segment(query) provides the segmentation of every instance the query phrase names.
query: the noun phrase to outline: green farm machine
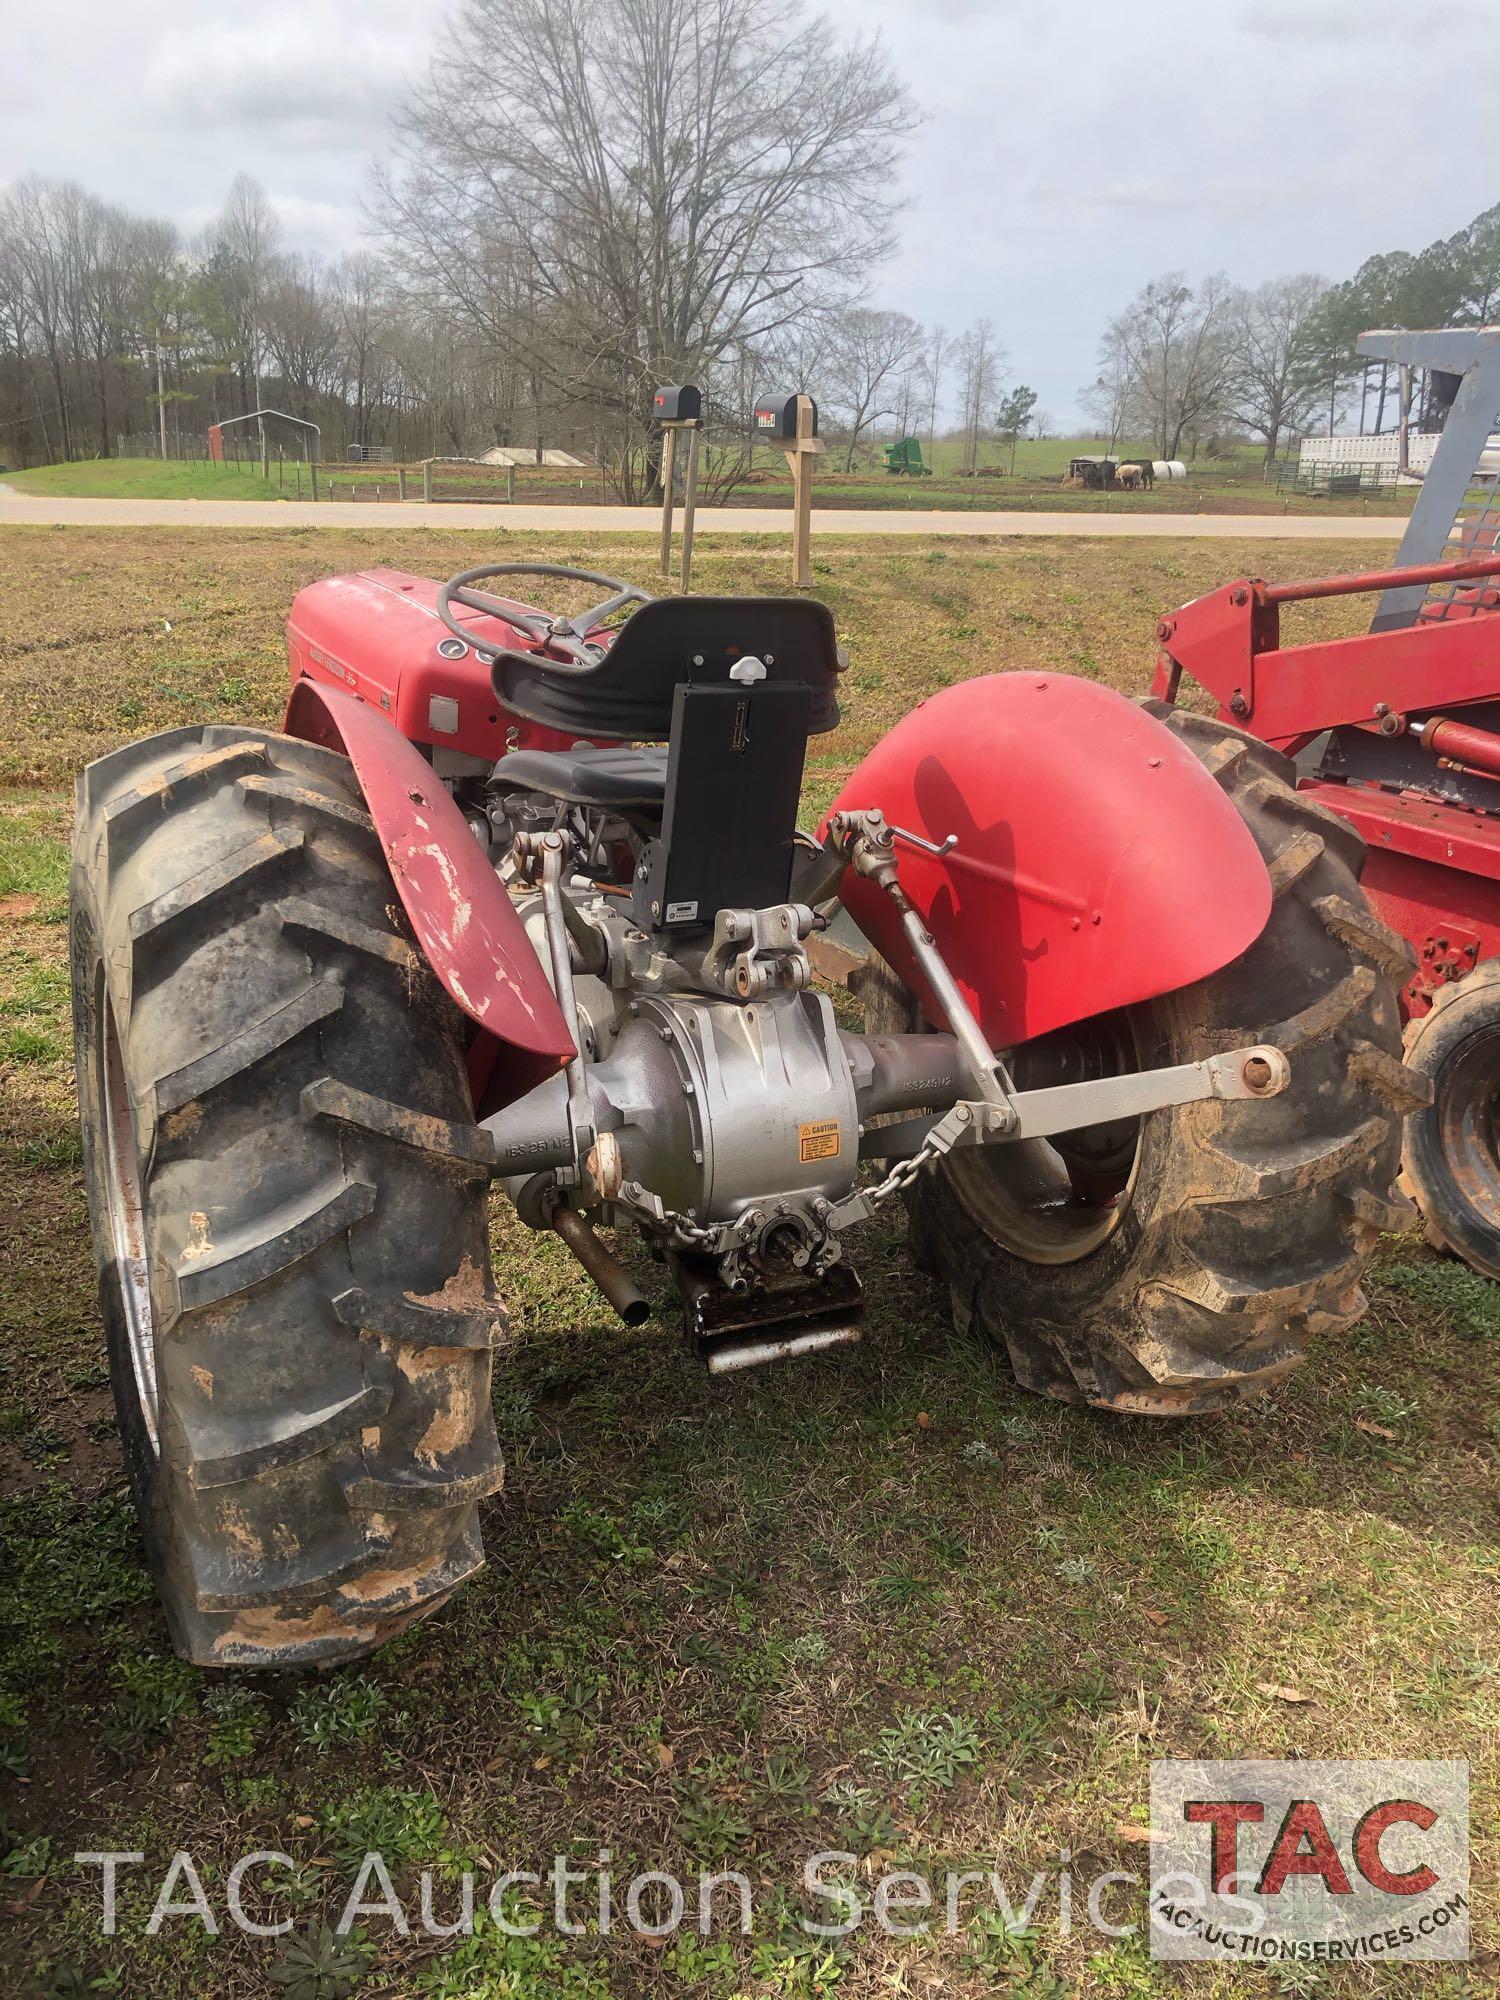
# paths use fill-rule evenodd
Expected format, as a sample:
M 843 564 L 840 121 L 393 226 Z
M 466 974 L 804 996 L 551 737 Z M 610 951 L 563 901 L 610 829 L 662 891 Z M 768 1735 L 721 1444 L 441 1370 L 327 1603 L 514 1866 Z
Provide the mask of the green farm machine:
M 885 446 L 883 452 L 885 472 L 899 476 L 922 477 L 931 476 L 931 468 L 924 463 L 919 439 L 915 435 L 902 438 Z

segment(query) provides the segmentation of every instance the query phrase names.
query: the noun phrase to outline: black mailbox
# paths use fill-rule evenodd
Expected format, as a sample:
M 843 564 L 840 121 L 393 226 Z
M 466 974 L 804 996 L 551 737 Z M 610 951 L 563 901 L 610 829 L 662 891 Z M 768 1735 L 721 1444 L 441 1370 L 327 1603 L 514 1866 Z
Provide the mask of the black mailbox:
M 653 407 L 655 419 L 661 423 L 701 421 L 702 398 L 700 389 L 695 384 L 665 385 L 656 390 Z
M 781 441 L 794 442 L 798 435 L 798 393 L 777 393 L 759 400 L 754 410 L 754 427 L 757 434 Z M 812 401 L 811 435 L 817 436 L 817 405 Z

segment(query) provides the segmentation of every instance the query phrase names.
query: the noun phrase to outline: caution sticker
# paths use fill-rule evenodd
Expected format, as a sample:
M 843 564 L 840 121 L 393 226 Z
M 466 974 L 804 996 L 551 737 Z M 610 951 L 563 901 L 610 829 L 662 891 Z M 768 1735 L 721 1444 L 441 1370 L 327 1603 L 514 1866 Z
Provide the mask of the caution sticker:
M 837 1118 L 800 1124 L 798 1128 L 800 1162 L 807 1163 L 837 1157 L 841 1150 L 841 1125 Z

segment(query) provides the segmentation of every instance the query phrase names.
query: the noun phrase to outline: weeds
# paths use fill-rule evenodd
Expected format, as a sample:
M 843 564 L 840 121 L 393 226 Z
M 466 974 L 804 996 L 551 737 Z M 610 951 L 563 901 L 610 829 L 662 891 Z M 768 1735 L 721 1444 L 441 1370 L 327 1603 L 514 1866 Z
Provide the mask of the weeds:
M 1362 1382 L 1356 1386 L 1351 1399 L 1354 1406 L 1366 1418 L 1386 1426 L 1402 1424 L 1418 1413 L 1419 1407 L 1417 1402 L 1389 1388 Z
M 416 1864 L 430 1865 L 450 1859 L 447 1818 L 431 1790 L 411 1790 L 387 1786 L 366 1791 L 324 1809 L 321 1819 L 331 1854 L 348 1868 L 359 1868 L 367 1851 L 380 1853 L 389 1869 Z
M 250 1755 L 256 1746 L 257 1733 L 267 1720 L 265 1704 L 246 1686 L 235 1681 L 212 1686 L 203 1697 L 203 1709 L 214 1725 L 204 1755 L 205 1764 L 214 1768 L 238 1764 Z
M 676 1824 L 677 1837 L 682 1846 L 700 1862 L 717 1862 L 742 1851 L 752 1835 L 750 1822 L 735 1804 L 702 1787 L 689 1784 L 679 1789 L 679 1807 Z
M 961 1772 L 979 1762 L 979 1738 L 973 1723 L 952 1713 L 921 1713 L 909 1709 L 901 1711 L 894 1722 L 881 1732 L 873 1761 L 894 1780 L 909 1784 L 933 1784 L 946 1789 L 953 1786 Z
M 345 1675 L 321 1684 L 310 1684 L 299 1691 L 288 1714 L 294 1731 L 300 1741 L 321 1752 L 355 1743 L 371 1732 L 389 1705 L 382 1689 L 361 1675 Z
M 266 1976 L 287 2000 L 347 2000 L 364 1977 L 375 1954 L 375 1947 L 356 1931 L 339 1936 L 326 1924 L 310 1928 L 306 1934 L 290 1938 L 277 1961 L 266 1968 Z

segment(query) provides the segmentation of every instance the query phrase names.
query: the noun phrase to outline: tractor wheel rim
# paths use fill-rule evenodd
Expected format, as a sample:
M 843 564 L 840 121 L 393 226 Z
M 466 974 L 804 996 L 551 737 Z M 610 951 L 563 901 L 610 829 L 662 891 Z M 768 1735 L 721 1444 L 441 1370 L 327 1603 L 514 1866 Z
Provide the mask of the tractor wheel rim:
M 1130 1210 L 1139 1168 L 1142 1119 L 1080 1133 L 951 1154 L 945 1164 L 962 1202 L 993 1240 L 1026 1262 L 1054 1266 L 1074 1263 L 1093 1254 L 1118 1231 Z M 1129 1073 L 1141 1067 L 1138 1043 L 1130 1017 L 1124 1013 L 1081 1024 L 1071 1042 L 1065 1033 L 1048 1039 L 1061 1054 L 1064 1067 L 1057 1075 L 1030 1076 L 1020 1067 L 1016 1080 L 1024 1089 L 1051 1082 Z
M 1497 1092 L 1500 1088 L 1500 1026 L 1471 1038 L 1445 1067 L 1439 1081 L 1436 1106 L 1443 1156 L 1461 1199 L 1482 1218 L 1490 1229 L 1500 1231 L 1500 1141 L 1497 1137 Z
M 121 1046 L 110 999 L 101 979 L 98 1010 L 98 1075 L 103 1112 L 104 1168 L 108 1214 L 118 1292 L 139 1405 L 153 1454 L 159 1451 L 156 1359 L 139 1162 Z

